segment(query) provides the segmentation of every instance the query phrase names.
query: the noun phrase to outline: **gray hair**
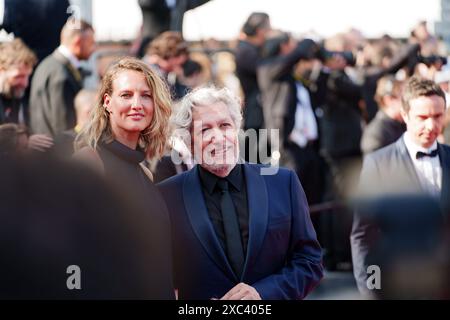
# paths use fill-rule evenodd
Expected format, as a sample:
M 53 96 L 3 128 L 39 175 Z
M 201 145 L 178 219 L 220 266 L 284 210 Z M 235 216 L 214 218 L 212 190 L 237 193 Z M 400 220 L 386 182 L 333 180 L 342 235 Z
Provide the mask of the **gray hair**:
M 228 108 L 231 117 L 235 125 L 236 129 L 240 129 L 242 120 L 241 105 L 240 99 L 228 89 L 224 87 L 220 89 L 213 86 L 209 86 L 205 87 L 201 87 L 194 90 L 187 94 L 182 100 L 177 111 L 172 119 L 172 123 L 176 131 L 180 130 L 190 132 L 192 127 L 192 111 L 194 107 L 198 107 L 211 105 L 220 102 L 224 103 Z

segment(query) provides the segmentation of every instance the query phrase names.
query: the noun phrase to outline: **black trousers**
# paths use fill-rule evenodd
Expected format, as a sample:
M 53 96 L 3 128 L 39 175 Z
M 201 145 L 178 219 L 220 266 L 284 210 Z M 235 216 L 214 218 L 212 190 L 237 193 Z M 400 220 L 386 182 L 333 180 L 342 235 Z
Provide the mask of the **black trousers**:
M 324 187 L 324 178 L 323 171 L 324 163 L 319 154 L 313 142 L 303 147 L 303 148 L 292 142 L 288 142 L 285 146 L 287 152 L 289 152 L 291 157 L 294 161 L 295 165 L 295 170 L 298 176 L 306 195 L 309 205 L 320 203 L 322 199 Z

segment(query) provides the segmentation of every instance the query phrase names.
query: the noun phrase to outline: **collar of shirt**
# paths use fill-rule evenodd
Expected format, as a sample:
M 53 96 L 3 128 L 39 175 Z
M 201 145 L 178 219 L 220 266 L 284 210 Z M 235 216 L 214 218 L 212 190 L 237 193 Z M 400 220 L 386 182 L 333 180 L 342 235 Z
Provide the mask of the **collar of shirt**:
M 211 173 L 199 165 L 199 174 L 202 185 L 207 190 L 209 194 L 213 193 L 218 180 L 221 178 Z M 236 164 L 230 173 L 225 179 L 238 191 L 241 191 L 243 184 L 242 164 Z
M 409 137 L 408 132 L 406 132 L 403 136 L 404 141 L 407 149 L 411 157 L 411 159 L 416 160 L 416 155 L 420 150 L 420 152 L 429 153 L 432 151 L 437 149 L 437 143 L 435 140 L 433 144 L 430 148 L 424 148 L 418 145 Z
M 72 66 L 76 69 L 77 69 L 81 66 L 80 62 L 65 45 L 60 45 L 57 50 L 66 58 L 68 59 Z

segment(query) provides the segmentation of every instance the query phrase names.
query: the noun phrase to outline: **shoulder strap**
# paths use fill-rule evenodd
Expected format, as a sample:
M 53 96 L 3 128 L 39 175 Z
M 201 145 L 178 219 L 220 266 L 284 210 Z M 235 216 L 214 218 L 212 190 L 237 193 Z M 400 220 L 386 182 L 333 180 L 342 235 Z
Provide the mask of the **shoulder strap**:
M 153 175 L 151 171 L 141 162 L 140 165 L 142 169 L 145 174 L 150 180 L 151 181 L 153 182 Z

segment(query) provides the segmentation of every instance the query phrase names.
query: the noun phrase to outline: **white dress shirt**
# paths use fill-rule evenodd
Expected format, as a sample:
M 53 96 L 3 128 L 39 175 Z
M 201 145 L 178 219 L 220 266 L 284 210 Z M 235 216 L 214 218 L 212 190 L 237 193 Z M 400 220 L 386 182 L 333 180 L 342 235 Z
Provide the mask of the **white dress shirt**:
M 295 116 L 295 124 L 293 130 L 290 135 L 290 139 L 295 143 L 301 147 L 305 147 L 309 141 L 317 140 L 318 136 L 318 128 L 311 104 L 310 99 L 309 93 L 305 87 L 302 84 L 298 83 L 296 84 L 297 90 L 297 104 Z
M 411 158 L 421 185 L 423 189 L 433 196 L 440 197 L 442 184 L 442 170 L 439 158 L 439 155 L 432 157 L 426 156 L 416 160 L 416 155 L 418 151 L 429 153 L 434 150 L 436 150 L 438 146 L 436 140 L 431 147 L 427 149 L 417 145 L 409 136 L 406 132 L 403 137 L 405 144 Z

